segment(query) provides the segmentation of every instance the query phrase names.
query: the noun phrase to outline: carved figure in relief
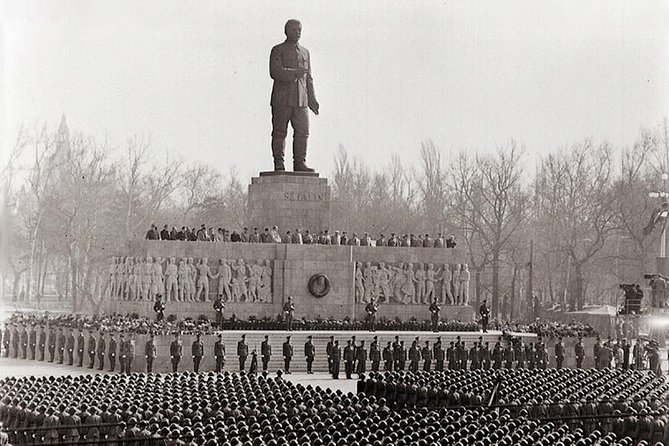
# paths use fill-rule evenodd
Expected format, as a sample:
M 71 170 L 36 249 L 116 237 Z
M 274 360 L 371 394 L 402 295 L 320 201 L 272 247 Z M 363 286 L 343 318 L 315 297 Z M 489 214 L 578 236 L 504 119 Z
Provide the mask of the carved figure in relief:
M 110 263 L 109 268 L 108 287 L 106 293 L 108 297 L 115 298 L 116 296 L 115 292 L 117 279 L 116 267 L 117 263 L 117 257 L 113 257 Z
M 185 258 L 181 258 L 179 262 L 178 271 L 178 282 L 180 299 L 179 300 L 183 302 L 192 301 L 192 297 L 190 293 L 190 269 Z
M 240 302 L 241 300 L 241 289 L 239 280 L 237 278 L 233 278 L 231 282 L 231 288 L 232 298 L 233 302 Z
M 470 272 L 467 264 L 464 264 L 460 273 L 460 293 L 461 297 L 460 300 L 462 305 L 468 305 L 469 297 L 469 290 Z
M 163 271 L 163 259 L 160 257 L 156 257 L 154 261 L 153 268 L 153 278 L 152 285 L 155 284 L 155 290 L 152 296 L 153 299 L 157 294 L 164 295 L 165 291 L 165 283 L 164 281 L 165 277 Z
M 151 288 L 151 284 L 153 272 L 153 259 L 150 257 L 143 259 L 141 271 L 141 292 L 142 300 L 153 300 L 150 295 Z
M 442 283 L 441 296 L 441 301 L 446 305 L 453 305 L 454 301 L 452 293 L 452 275 L 449 264 L 444 264 L 442 273 L 441 278 Z
M 386 266 L 384 262 L 380 262 L 379 267 L 377 270 L 377 274 L 375 279 L 376 289 L 377 290 L 375 294 L 378 296 L 378 303 L 381 304 L 381 295 L 384 299 L 383 303 L 390 303 L 392 296 L 390 285 L 390 278 L 391 272 Z
M 434 266 L 431 262 L 427 267 L 425 274 L 425 288 L 424 299 L 423 301 L 428 303 L 433 301 L 435 297 L 435 285 L 434 287 L 437 272 L 434 268 Z
M 406 280 L 401 290 L 405 296 L 405 304 L 417 304 L 416 299 L 416 291 L 415 287 L 416 281 L 412 263 L 408 263 L 404 271 L 405 276 Z
M 209 280 L 212 275 L 210 269 L 208 265 L 208 258 L 201 258 L 198 263 L 197 267 L 198 275 L 197 284 L 197 288 L 195 300 L 198 301 L 207 302 L 211 301 L 209 294 Z M 204 292 L 204 295 L 201 294 Z
M 124 293 L 125 281 L 126 276 L 125 273 L 125 257 L 119 257 L 117 263 L 115 266 L 116 272 L 116 286 L 114 292 L 114 296 L 118 299 L 125 299 Z
M 363 299 L 364 302 L 369 302 L 375 293 L 374 272 L 374 268 L 371 264 L 371 262 L 367 262 L 363 271 L 364 298 Z
M 365 290 L 363 282 L 363 276 L 361 263 L 357 262 L 355 266 L 355 297 L 357 302 L 364 302 L 365 294 Z
M 248 300 L 252 302 L 258 301 L 258 291 L 261 285 L 261 266 L 257 264 L 252 263 L 249 267 L 248 290 Z
M 135 300 L 135 287 L 134 264 L 134 257 L 127 257 L 125 264 L 125 277 L 126 275 L 124 294 L 126 296 L 126 300 Z
M 187 260 L 187 264 L 189 269 L 189 293 L 191 301 L 195 301 L 197 273 L 197 269 L 194 263 L 194 259 L 189 257 Z
M 135 296 L 135 300 L 143 301 L 143 296 L 144 268 L 142 261 L 139 256 L 134 259 L 133 270 L 134 282 L 133 291 Z
M 415 271 L 416 289 L 416 303 L 420 303 L 425 304 L 425 298 L 426 276 L 423 264 L 419 263 Z
M 272 302 L 272 269 L 270 260 L 265 260 L 264 264 L 261 269 L 261 285 L 259 291 L 259 298 L 261 302 Z
M 397 302 L 406 304 L 402 290 L 403 285 L 406 281 L 406 277 L 404 271 L 404 263 L 400 262 L 397 266 L 391 266 L 391 272 L 392 276 L 391 283 L 392 293 L 395 298 Z
M 452 275 L 453 293 L 455 305 L 461 305 L 460 296 L 460 265 L 455 263 Z
M 178 279 L 178 269 L 176 263 L 175 264 L 176 259 L 172 256 L 169 260 L 165 270 L 165 301 L 176 301 L 180 300 L 179 298 Z
M 222 295 L 224 296 L 226 301 L 230 301 L 232 299 L 230 286 L 232 278 L 232 270 L 228 264 L 227 259 L 219 259 L 219 265 L 218 270 L 214 278 L 218 278 L 218 283 L 217 292 L 219 296 Z

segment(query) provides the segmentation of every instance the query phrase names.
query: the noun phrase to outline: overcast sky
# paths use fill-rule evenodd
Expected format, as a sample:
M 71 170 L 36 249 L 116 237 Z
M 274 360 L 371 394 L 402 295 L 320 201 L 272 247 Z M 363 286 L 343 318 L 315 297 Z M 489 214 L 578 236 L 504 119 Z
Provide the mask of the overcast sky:
M 107 136 L 120 149 L 131 134 L 151 138 L 153 155 L 163 160 L 165 153 L 208 162 L 225 172 L 234 163 L 243 180 L 271 168 L 269 99 L 272 83 L 267 69 L 270 47 L 284 40 L 283 25 L 291 17 L 303 21 L 302 44 L 310 50 L 317 97 L 321 105 L 321 116 L 312 116 L 308 163 L 327 176 L 332 172 L 334 151 L 341 143 L 356 157 L 385 161 L 396 151 L 409 163 L 416 163 L 421 141 L 431 138 L 445 154 L 462 149 L 488 151 L 515 139 L 533 156 L 591 136 L 621 145 L 632 143 L 640 126 L 653 126 L 669 114 L 669 1 L 510 0 L 504 1 L 391 1 L 387 0 L 343 1 L 178 1 L 5 0 L 2 4 L 2 128 L 5 147 L 14 140 L 19 124 L 45 121 L 56 127 L 64 111 L 71 128 L 101 137 Z

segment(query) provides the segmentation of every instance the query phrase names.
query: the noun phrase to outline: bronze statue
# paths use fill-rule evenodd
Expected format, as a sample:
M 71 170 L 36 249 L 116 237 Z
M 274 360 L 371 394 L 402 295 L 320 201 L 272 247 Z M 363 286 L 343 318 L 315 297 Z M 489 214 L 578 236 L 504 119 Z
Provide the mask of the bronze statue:
M 290 122 L 294 130 L 293 139 L 293 170 L 297 172 L 315 172 L 305 164 L 309 129 L 309 120 L 308 109 L 319 115 L 319 105 L 315 97 L 310 61 L 309 51 L 298 43 L 301 36 L 302 25 L 298 20 L 292 19 L 285 24 L 286 41 L 272 48 L 270 56 L 270 75 L 274 82 L 271 97 L 272 119 L 272 150 L 275 171 L 284 171 L 284 154 L 288 123 Z

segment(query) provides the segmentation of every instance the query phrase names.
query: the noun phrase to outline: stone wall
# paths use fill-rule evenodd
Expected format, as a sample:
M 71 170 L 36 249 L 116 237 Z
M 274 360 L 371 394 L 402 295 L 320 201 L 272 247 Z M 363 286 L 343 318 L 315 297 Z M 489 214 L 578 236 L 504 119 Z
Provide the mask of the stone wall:
M 270 260 L 272 267 L 272 302 L 226 302 L 226 314 L 244 318 L 249 316 L 264 317 L 274 317 L 280 313 L 287 296 L 292 296 L 296 305 L 295 318 L 327 317 L 365 319 L 364 302 L 356 303 L 354 289 L 355 263 L 360 262 L 370 262 L 377 266 L 381 261 L 391 265 L 400 263 L 433 264 L 437 267 L 447 264 L 459 264 L 463 262 L 463 253 L 458 249 L 434 248 L 372 247 L 276 244 L 163 241 L 132 240 L 128 244 L 125 255 L 138 257 L 142 259 L 160 257 L 164 263 L 168 259 L 194 258 L 194 264 L 201 258 L 207 258 L 212 272 L 216 271 L 219 259 L 242 260 L 249 265 Z M 209 302 L 167 302 L 166 314 L 176 314 L 180 317 L 208 314 L 213 318 L 212 302 L 216 296 L 217 280 L 210 280 Z M 430 319 L 426 304 L 406 305 L 393 301 L 389 303 L 380 303 L 378 318 L 393 319 L 397 317 L 407 320 L 414 317 L 420 320 Z M 152 302 L 111 300 L 108 310 L 121 313 L 132 312 L 153 316 Z M 442 306 L 442 319 L 472 320 L 474 312 L 470 306 Z M 329 280 L 330 289 L 327 295 L 319 298 L 312 295 L 308 288 L 309 279 L 316 274 L 325 274 Z

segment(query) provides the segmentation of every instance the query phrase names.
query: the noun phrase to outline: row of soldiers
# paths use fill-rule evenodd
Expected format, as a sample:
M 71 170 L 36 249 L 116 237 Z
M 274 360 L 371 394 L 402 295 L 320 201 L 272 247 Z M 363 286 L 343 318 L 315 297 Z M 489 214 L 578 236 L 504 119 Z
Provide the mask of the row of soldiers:
M 334 379 L 338 379 L 341 364 L 343 360 L 346 378 L 351 379 L 353 373 L 362 374 L 366 372 L 368 359 L 371 363 L 371 372 L 379 372 L 383 361 L 383 371 L 398 371 L 407 370 L 415 372 L 419 370 L 428 371 L 432 370 L 443 371 L 447 367 L 451 370 L 467 370 L 513 368 L 546 368 L 549 362 L 548 352 L 543 342 L 531 343 L 523 347 L 521 341 L 505 342 L 500 337 L 493 347 L 480 336 L 470 349 L 459 336 L 445 349 L 440 336 L 431 347 L 429 340 L 421 343 L 419 335 L 412 342 L 411 346 L 407 349 L 403 340 L 396 336 L 394 342 L 388 341 L 386 346 L 381 348 L 377 335 L 366 349 L 364 341 L 357 342 L 354 335 L 342 350 L 338 341 L 332 336 L 326 347 L 328 358 L 328 368 Z M 560 368 L 564 359 L 564 348 L 557 355 L 557 364 Z

